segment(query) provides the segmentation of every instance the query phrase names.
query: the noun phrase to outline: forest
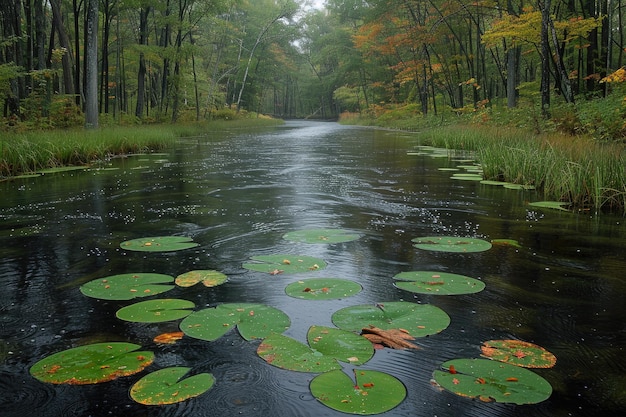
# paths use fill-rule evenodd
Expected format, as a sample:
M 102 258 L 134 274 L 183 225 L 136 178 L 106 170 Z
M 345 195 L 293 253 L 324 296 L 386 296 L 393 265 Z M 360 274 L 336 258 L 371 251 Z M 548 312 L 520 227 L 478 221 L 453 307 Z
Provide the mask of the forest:
M 548 120 L 572 133 L 589 133 L 603 139 L 622 140 L 626 135 L 626 100 L 624 60 L 624 7 L 621 0 L 530 0 L 325 0 L 323 8 L 313 7 L 310 1 L 273 0 L 0 0 L 2 39 L 0 45 L 0 97 L 3 104 L 2 130 L 97 126 L 99 122 L 139 123 L 226 119 L 242 112 L 286 118 L 334 119 L 343 114 L 356 114 L 379 118 L 389 114 L 440 118 L 475 113 L 487 108 L 524 109 L 528 118 Z

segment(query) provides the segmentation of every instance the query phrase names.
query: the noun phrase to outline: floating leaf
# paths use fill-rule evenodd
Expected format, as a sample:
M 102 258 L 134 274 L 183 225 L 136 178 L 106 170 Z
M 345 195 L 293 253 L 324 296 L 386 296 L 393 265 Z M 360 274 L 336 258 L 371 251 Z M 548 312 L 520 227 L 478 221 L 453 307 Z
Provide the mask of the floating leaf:
M 492 246 L 490 242 L 480 239 L 474 238 L 470 238 L 439 236 L 433 237 L 425 237 L 415 238 L 411 240 L 416 248 L 427 250 L 449 252 L 479 252 L 489 250 Z
M 360 238 L 361 234 L 349 230 L 339 229 L 306 229 L 304 230 L 300 230 L 287 233 L 283 235 L 283 239 L 295 242 L 319 244 L 327 244 L 349 242 Z
M 459 174 L 455 174 L 450 178 L 453 179 L 457 180 L 474 181 L 481 181 L 483 180 L 483 176 L 478 174 L 466 173 L 457 173 Z
M 116 316 L 120 319 L 131 322 L 150 323 L 156 323 L 177 320 L 185 317 L 191 314 L 191 309 L 195 307 L 194 303 L 190 301 L 179 299 L 158 299 L 139 302 L 122 308 L 117 311 Z
M 535 187 L 531 185 L 517 184 L 510 183 L 502 185 L 505 188 L 515 190 L 531 190 L 535 189 Z
M 338 328 L 359 333 L 364 328 L 374 326 L 384 330 L 395 329 L 401 329 L 413 337 L 421 337 L 439 333 L 450 325 L 450 317 L 442 310 L 435 306 L 427 304 L 416 304 L 403 301 L 360 305 L 343 308 L 332 315 L 332 321 Z
M 488 185 L 503 186 L 511 183 L 502 181 L 487 180 L 483 180 L 479 182 L 482 184 Z
M 487 358 L 527 368 L 550 368 L 554 366 L 556 362 L 556 357 L 551 353 L 542 347 L 532 343 L 518 340 L 490 340 L 483 343 L 481 347 L 482 354 Z
M 366 362 L 374 355 L 374 349 L 368 340 L 351 332 L 322 326 L 312 326 L 309 330 L 307 336 L 309 347 L 289 337 L 278 334 L 271 335 L 264 339 L 257 349 L 257 354 L 268 363 L 279 368 L 303 372 L 324 372 L 342 368 L 338 361 L 358 365 Z
M 399 273 L 393 278 L 399 281 L 394 284 L 398 288 L 415 293 L 445 295 L 472 294 L 482 291 L 486 285 L 481 281 L 470 277 L 450 273 L 427 271 L 410 271 Z
M 212 287 L 220 285 L 226 282 L 228 277 L 223 273 L 213 270 L 193 270 L 177 276 L 175 280 L 176 285 L 183 287 L 189 287 L 201 282 L 206 287 Z
M 418 346 L 410 342 L 416 338 L 412 336 L 404 329 L 394 329 L 384 330 L 370 325 L 369 327 L 363 328 L 361 334 L 378 348 L 388 347 L 395 349 L 419 349 Z
M 442 387 L 458 395 L 473 398 L 477 398 L 483 401 L 493 401 L 505 403 L 524 404 L 532 404 L 541 402 L 549 398 L 552 392 L 552 387 L 545 379 L 531 371 L 517 366 L 485 359 L 455 359 L 442 364 L 441 369 L 434 372 L 433 377 L 436 383 Z M 454 368 L 454 372 L 449 371 Z
M 157 336 L 153 339 L 154 342 L 158 344 L 173 344 L 184 337 L 184 333 L 182 332 L 169 332 L 167 333 L 163 333 Z
M 153 252 L 163 252 L 183 250 L 199 246 L 199 244 L 193 242 L 191 238 L 182 236 L 159 236 L 157 237 L 148 237 L 135 239 L 122 242 L 120 246 L 122 249 L 134 251 Z
M 40 360 L 31 367 L 30 372 L 32 376 L 41 381 L 56 384 L 66 384 L 77 385 L 92 384 L 110 381 L 119 377 L 131 375 L 139 372 L 152 363 L 154 359 L 154 353 L 147 351 L 136 351 L 142 346 L 134 344 L 118 342 L 92 344 L 78 347 L 59 352 Z
M 563 207 L 565 206 L 569 206 L 571 204 L 566 202 L 552 201 L 538 201 L 540 202 L 535 202 L 529 203 L 530 206 L 543 208 L 547 208 L 565 211 L 570 211 Z
M 334 278 L 316 278 L 312 279 L 300 280 L 287 285 L 285 289 L 286 294 L 292 297 L 296 298 L 314 300 L 325 300 L 342 298 L 354 295 L 360 292 L 362 288 L 360 284 L 350 280 Z
M 85 295 L 94 298 L 110 300 L 129 300 L 134 298 L 145 297 L 162 293 L 174 288 L 174 285 L 163 285 L 174 281 L 174 277 L 168 275 L 152 273 L 129 273 L 125 274 L 115 275 L 90 281 L 80 287 L 80 291 Z
M 321 259 L 309 256 L 295 255 L 280 254 L 278 255 L 267 255 L 255 256 L 250 259 L 256 262 L 250 263 L 244 263 L 242 266 L 243 268 L 255 271 L 268 273 L 272 275 L 285 274 L 290 274 L 304 272 L 309 272 L 324 269 L 327 264 Z
M 215 384 L 215 379 L 212 374 L 206 373 L 197 374 L 183 379 L 182 378 L 189 372 L 190 368 L 184 367 L 169 367 L 153 372 L 143 377 L 132 386 L 130 391 L 130 395 L 133 400 L 141 404 L 148 405 L 161 405 L 178 403 L 202 394 L 210 389 Z
M 310 390 L 315 398 L 328 407 L 341 412 L 360 415 L 370 415 L 383 413 L 394 408 L 406 398 L 406 387 L 396 378 L 383 372 L 368 370 L 354 370 L 355 381 L 341 370 L 335 370 L 317 376 L 310 382 Z
M 245 303 L 220 304 L 214 308 L 209 308 L 194 312 L 183 320 L 180 325 L 180 329 L 188 336 L 203 340 L 213 341 L 219 338 L 236 326 L 244 339 L 248 340 L 264 338 L 273 333 L 282 333 L 290 326 L 290 318 L 278 309 L 261 304 Z
M 518 241 L 511 239 L 492 239 L 491 241 L 492 245 L 497 246 L 509 246 L 517 248 L 522 248 Z

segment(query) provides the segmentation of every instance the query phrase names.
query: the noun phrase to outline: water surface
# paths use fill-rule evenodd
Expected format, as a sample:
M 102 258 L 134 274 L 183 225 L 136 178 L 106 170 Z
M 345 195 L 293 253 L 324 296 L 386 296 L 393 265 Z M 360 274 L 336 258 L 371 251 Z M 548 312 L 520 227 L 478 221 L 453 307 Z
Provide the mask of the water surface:
M 259 342 L 246 342 L 234 331 L 214 343 L 187 338 L 172 346 L 155 345 L 151 338 L 163 332 L 177 330 L 177 323 L 140 324 L 117 321 L 115 311 L 131 302 L 103 301 L 84 297 L 77 287 L 95 278 L 130 272 L 157 272 L 175 276 L 192 269 L 216 269 L 230 276 L 227 284 L 214 288 L 179 288 L 166 293 L 167 297 L 189 299 L 201 308 L 227 302 L 259 302 L 279 308 L 290 316 L 292 323 L 286 334 L 304 342 L 309 325 L 331 325 L 331 313 L 349 305 L 401 300 L 434 304 L 450 314 L 451 326 L 439 334 L 417 340 L 422 348 L 416 351 L 381 350 L 363 367 L 388 372 L 403 381 L 409 393 L 405 401 L 385 416 L 573 416 L 620 415 L 626 407 L 625 312 L 626 229 L 623 217 L 536 209 L 526 204 L 539 198 L 533 193 L 449 179 L 451 174 L 437 169 L 461 164 L 453 159 L 411 155 L 420 143 L 420 135 L 312 122 L 288 122 L 285 126 L 257 131 L 210 132 L 204 137 L 184 139 L 166 154 L 113 159 L 103 169 L 64 173 L 0 183 L 0 404 L 1 416 L 187 416 L 342 416 L 313 399 L 307 387 L 314 374 L 292 372 L 269 366 L 254 354 Z M 153 370 L 169 366 L 189 366 L 196 372 L 211 372 L 218 381 L 212 390 L 197 398 L 172 406 L 148 407 L 133 403 L 127 392 L 139 375 L 93 386 L 52 386 L 33 379 L 27 370 L 46 355 L 84 344 L 103 341 L 130 341 L 157 353 Z M 479 357 L 482 340 L 514 338 L 539 344 L 558 356 L 556 368 L 536 371 L 554 386 L 554 394 L 542 404 L 520 406 L 473 401 L 437 390 L 429 383 L 433 371 L 446 359 Z M 430 270 L 462 274 L 483 280 L 487 288 L 479 294 L 443 297 L 416 295 L 394 288 L 392 277 L 401 271 Z M 356 280 L 365 289 L 356 296 L 334 301 L 299 301 L 285 295 L 284 286 L 296 280 L 319 275 Z M 324 258 L 329 268 L 312 274 L 267 276 L 240 268 L 250 256 L 280 253 L 302 254 Z M 424 251 L 411 246 L 412 237 L 443 235 L 518 240 L 522 248 L 497 246 L 484 253 L 452 254 Z M 200 244 L 198 248 L 172 253 L 143 253 L 120 250 L 119 243 L 130 238 L 184 234 Z M 342 228 L 360 231 L 364 236 L 357 241 L 333 245 L 300 244 L 282 240 L 283 233 L 304 228 Z

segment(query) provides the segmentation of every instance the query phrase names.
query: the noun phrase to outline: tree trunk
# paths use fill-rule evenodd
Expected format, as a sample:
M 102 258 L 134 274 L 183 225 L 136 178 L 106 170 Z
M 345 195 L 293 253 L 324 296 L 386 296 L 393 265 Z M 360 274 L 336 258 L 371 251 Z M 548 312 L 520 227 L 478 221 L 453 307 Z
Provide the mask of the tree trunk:
M 99 0 L 88 0 L 86 12 L 86 26 L 87 30 L 85 34 L 85 53 L 86 71 L 85 76 L 86 80 L 85 91 L 85 128 L 98 128 L 98 41 L 97 37 L 98 31 L 98 12 Z
M 146 66 L 144 52 L 141 50 L 139 57 L 139 65 L 137 83 L 137 100 L 135 112 L 135 115 L 138 119 L 143 117 L 146 95 L 146 89 L 145 85 L 146 77 Z M 139 45 L 147 45 L 148 33 L 148 18 L 150 10 L 150 6 L 140 9 L 139 41 Z
M 542 16 L 541 31 L 541 84 L 540 88 L 541 96 L 541 110 L 544 117 L 548 118 L 550 114 L 549 110 L 550 106 L 550 53 L 549 36 L 550 10 L 551 0 L 544 0 L 543 3 L 540 3 Z
M 50 3 L 52 10 L 54 27 L 59 36 L 59 42 L 61 46 L 66 49 L 66 53 L 62 56 L 63 78 L 64 87 L 66 95 L 75 95 L 74 87 L 72 55 L 71 50 L 70 41 L 64 26 L 60 8 L 60 0 L 51 0 Z

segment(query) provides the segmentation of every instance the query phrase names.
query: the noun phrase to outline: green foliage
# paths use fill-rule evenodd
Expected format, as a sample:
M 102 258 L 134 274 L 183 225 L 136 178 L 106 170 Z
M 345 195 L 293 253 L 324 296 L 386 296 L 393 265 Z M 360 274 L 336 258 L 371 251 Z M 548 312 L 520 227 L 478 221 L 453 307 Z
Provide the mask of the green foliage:
M 361 234 L 349 230 L 339 229 L 305 229 L 286 233 L 287 234 L 283 235 L 283 239 L 296 242 L 327 244 L 340 243 L 352 241 L 360 238 Z
M 185 317 L 192 313 L 191 309 L 195 307 L 194 303 L 186 300 L 176 299 L 158 299 L 139 302 L 122 308 L 116 312 L 116 317 L 124 321 L 143 323 L 156 323 L 177 320 Z
M 486 287 L 483 282 L 473 278 L 451 273 L 428 271 L 406 271 L 398 274 L 394 276 L 396 287 L 415 293 L 445 295 L 470 294 L 482 291 Z
M 156 237 L 147 237 L 134 239 L 122 242 L 119 246 L 123 249 L 132 251 L 149 252 L 168 252 L 189 249 L 200 245 L 197 243 L 193 242 L 191 238 L 183 236 L 158 236 Z
M 272 275 L 300 273 L 305 272 L 312 272 L 326 268 L 326 264 L 322 259 L 304 255 L 278 254 L 276 255 L 265 255 L 255 256 L 251 258 L 252 262 L 242 264 L 242 267 L 249 270 L 268 273 Z
M 95 279 L 84 284 L 80 287 L 80 291 L 85 295 L 89 297 L 108 300 L 127 300 L 155 295 L 168 291 L 174 288 L 173 282 L 175 278 L 169 275 L 154 273 L 126 273 Z
M 315 278 L 311 279 L 301 280 L 288 284 L 284 291 L 291 297 L 310 300 L 324 300 L 345 298 L 359 293 L 362 289 L 361 285 L 353 281 L 344 279 L 332 278 Z

